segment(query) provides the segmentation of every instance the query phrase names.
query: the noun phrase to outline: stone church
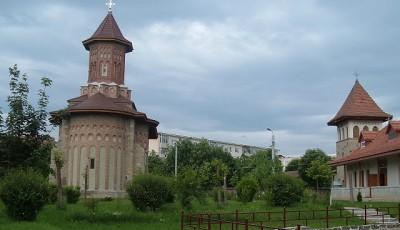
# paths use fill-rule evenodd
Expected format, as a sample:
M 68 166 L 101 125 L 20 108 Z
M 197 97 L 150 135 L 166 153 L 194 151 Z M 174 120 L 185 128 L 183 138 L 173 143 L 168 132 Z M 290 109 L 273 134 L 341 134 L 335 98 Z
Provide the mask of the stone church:
M 100 197 L 109 196 L 116 197 L 124 195 L 126 183 L 139 173 L 145 171 L 149 139 L 156 139 L 158 122 L 147 117 L 145 113 L 138 111 L 132 99 L 132 91 L 124 85 L 125 75 L 125 55 L 133 51 L 133 44 L 123 36 L 110 9 L 105 18 L 92 36 L 83 42 L 84 47 L 89 53 L 89 60 L 87 84 L 81 86 L 79 96 L 68 100 L 68 106 L 60 123 L 59 132 L 59 147 L 64 155 L 64 166 L 62 172 L 62 181 L 64 185 L 80 186 L 81 190 L 87 187 L 88 194 L 93 197 Z

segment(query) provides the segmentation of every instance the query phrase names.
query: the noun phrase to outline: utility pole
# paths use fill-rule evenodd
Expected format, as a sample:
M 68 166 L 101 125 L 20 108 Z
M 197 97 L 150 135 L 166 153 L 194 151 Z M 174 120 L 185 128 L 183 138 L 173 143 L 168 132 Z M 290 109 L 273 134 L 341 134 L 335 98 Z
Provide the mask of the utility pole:
M 177 178 L 177 164 L 178 158 L 177 160 L 178 156 L 178 151 L 177 142 L 175 142 L 175 178 Z
M 266 129 L 272 133 L 272 143 L 271 148 L 272 154 L 271 159 L 272 157 L 272 171 L 274 174 L 274 168 L 275 164 L 274 166 L 275 154 L 275 138 L 274 131 L 270 128 L 268 128 Z

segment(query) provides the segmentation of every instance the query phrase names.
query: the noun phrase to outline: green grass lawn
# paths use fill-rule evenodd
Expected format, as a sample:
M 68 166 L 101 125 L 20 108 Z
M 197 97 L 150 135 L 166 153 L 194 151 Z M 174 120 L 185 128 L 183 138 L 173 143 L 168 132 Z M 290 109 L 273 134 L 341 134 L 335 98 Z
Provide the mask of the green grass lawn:
M 87 211 L 81 200 L 78 204 L 68 205 L 66 210 L 57 210 L 54 205 L 47 205 L 40 213 L 37 220 L 33 222 L 18 222 L 11 220 L 6 216 L 4 207 L 0 202 L 0 229 L 11 229 L 9 230 L 28 229 L 32 230 L 39 229 L 49 230 L 62 229 L 75 229 L 79 230 L 92 229 L 106 229 L 153 230 L 159 230 L 180 229 L 180 206 L 176 203 L 164 205 L 159 211 L 153 212 L 139 212 L 135 210 L 129 200 L 115 200 L 109 202 L 103 201 L 99 202 L 97 213 L 98 218 L 95 223 L 91 223 L 85 220 L 76 221 L 87 216 Z M 229 201 L 227 205 L 223 208 L 218 208 L 216 203 L 209 198 L 205 204 L 194 203 L 192 213 L 225 212 L 233 212 L 237 209 L 242 212 L 265 211 L 282 211 L 284 208 L 276 207 L 267 207 L 265 201 L 256 201 L 251 203 L 245 204 L 235 201 Z M 301 210 L 306 211 L 314 209 L 324 210 L 326 207 L 322 204 L 299 204 L 286 210 Z M 275 222 L 265 223 L 269 226 L 281 226 L 282 213 L 278 214 L 272 214 L 271 218 Z M 308 221 L 308 226 L 315 227 L 324 227 L 326 222 L 318 219 L 313 221 Z M 330 226 L 336 226 L 345 225 L 345 220 L 330 220 Z M 363 224 L 361 220 L 354 218 L 349 220 L 349 225 Z M 300 217 L 312 219 L 312 212 L 303 212 Z M 288 212 L 288 219 L 293 219 L 298 216 L 298 212 Z M 325 217 L 325 212 L 316 212 L 315 216 L 321 218 Z M 293 226 L 299 223 L 297 221 L 288 221 L 288 226 Z M 265 216 L 256 215 L 256 220 L 266 220 Z M 339 212 L 330 212 L 330 217 L 339 216 Z M 251 216 L 242 216 L 241 219 L 251 219 Z

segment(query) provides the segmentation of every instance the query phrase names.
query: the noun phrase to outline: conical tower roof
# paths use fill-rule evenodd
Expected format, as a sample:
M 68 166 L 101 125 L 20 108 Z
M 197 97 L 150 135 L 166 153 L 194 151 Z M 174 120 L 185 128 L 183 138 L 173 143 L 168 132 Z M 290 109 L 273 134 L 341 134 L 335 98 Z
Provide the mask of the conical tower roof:
M 130 52 L 133 50 L 133 46 L 131 41 L 127 40 L 123 35 L 116 21 L 111 12 L 109 12 L 95 32 L 90 38 L 82 42 L 87 50 L 89 50 L 89 45 L 92 43 L 99 41 L 107 41 L 116 42 L 126 46 L 126 52 Z
M 333 119 L 328 122 L 328 125 L 333 126 L 343 121 L 351 119 L 364 120 L 374 120 L 385 121 L 392 118 L 392 115 L 384 112 L 375 102 L 368 93 L 359 82 L 357 79 L 350 93 L 342 106 Z

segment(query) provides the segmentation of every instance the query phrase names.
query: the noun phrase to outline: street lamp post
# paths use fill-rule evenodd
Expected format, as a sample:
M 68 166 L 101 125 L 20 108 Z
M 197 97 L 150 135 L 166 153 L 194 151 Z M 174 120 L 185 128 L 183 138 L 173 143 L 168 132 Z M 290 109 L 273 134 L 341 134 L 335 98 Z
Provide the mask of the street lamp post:
M 177 178 L 177 164 L 178 158 L 177 160 L 178 156 L 178 151 L 177 142 L 175 142 L 175 166 L 174 164 L 175 168 L 175 178 Z
M 271 147 L 272 153 L 272 164 L 273 162 L 272 169 L 273 173 L 274 171 L 274 167 L 275 151 L 275 138 L 274 131 L 270 128 L 268 128 L 266 129 L 272 133 L 272 143 Z

